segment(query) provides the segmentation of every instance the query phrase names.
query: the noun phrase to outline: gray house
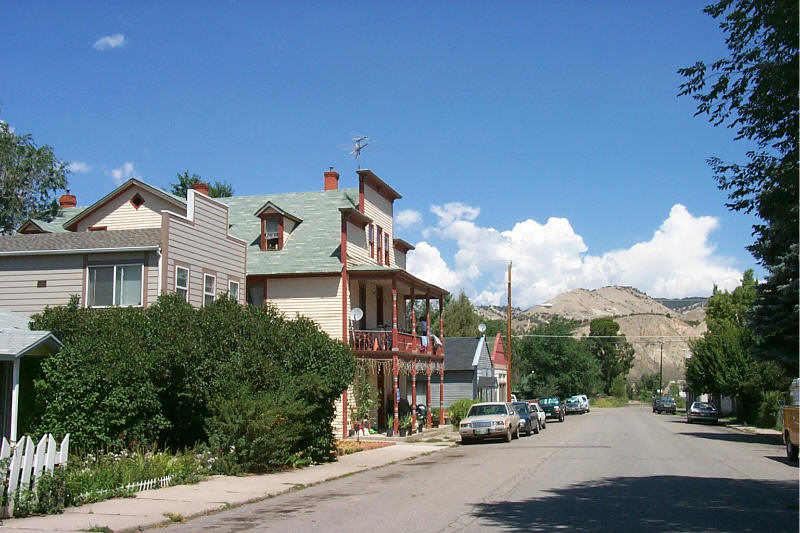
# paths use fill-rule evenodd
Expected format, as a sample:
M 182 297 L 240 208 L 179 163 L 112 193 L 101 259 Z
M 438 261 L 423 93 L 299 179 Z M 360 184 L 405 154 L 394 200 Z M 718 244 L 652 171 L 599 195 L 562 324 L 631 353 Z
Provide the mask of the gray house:
M 463 398 L 477 399 L 483 401 L 492 401 L 496 398 L 497 380 L 494 375 L 491 359 L 485 336 L 479 337 L 450 337 L 445 339 L 446 350 L 445 357 L 444 388 L 444 406 L 448 407 L 457 400 Z

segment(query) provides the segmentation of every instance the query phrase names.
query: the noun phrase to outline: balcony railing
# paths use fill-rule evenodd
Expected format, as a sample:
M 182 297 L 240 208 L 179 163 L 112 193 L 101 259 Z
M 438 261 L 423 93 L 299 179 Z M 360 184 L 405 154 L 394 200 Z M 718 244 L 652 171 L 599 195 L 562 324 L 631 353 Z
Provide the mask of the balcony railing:
M 355 350 L 380 352 L 384 351 L 388 352 L 392 352 L 392 330 L 351 330 L 350 346 Z M 431 337 L 427 338 L 429 339 L 427 350 L 423 350 L 422 343 L 422 337 L 406 333 L 398 332 L 396 342 L 397 351 L 405 353 L 431 353 L 434 355 L 441 355 L 443 351 L 441 344 L 435 343 Z

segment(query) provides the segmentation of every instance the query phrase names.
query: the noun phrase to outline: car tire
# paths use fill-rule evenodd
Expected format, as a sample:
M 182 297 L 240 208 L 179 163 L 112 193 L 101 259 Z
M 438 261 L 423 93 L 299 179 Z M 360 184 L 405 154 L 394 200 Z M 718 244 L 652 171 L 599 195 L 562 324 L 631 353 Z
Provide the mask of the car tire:
M 692 422 L 691 418 L 687 418 L 687 422 L 688 424 L 692 424 Z
M 535 434 L 539 434 L 540 432 L 540 428 L 538 420 L 537 420 L 534 428 L 533 429 L 533 433 Z
M 514 439 L 519 439 L 520 437 L 520 431 L 519 426 L 517 426 L 514 433 Z
M 546 419 L 542 424 L 542 429 L 546 429 Z
M 461 437 L 461 444 L 464 445 L 469 445 L 473 443 L 474 442 L 472 439 L 465 437 Z
M 505 437 L 505 441 L 509 443 L 512 441 L 512 432 L 510 426 L 507 430 Z
M 791 443 L 788 433 L 784 436 L 786 443 L 786 451 L 787 459 L 791 461 L 798 461 L 799 454 L 799 450 L 797 445 Z
M 559 418 L 559 422 L 562 422 L 563 423 L 565 419 L 564 415 L 561 415 Z

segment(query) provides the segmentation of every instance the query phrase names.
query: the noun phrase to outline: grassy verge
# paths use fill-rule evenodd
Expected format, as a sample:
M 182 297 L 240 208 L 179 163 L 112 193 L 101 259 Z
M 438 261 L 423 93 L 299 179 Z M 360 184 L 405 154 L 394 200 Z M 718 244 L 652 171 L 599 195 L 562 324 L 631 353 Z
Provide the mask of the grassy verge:
M 600 397 L 592 399 L 591 406 L 600 408 L 621 407 L 628 405 L 628 399 L 624 398 L 612 397 Z

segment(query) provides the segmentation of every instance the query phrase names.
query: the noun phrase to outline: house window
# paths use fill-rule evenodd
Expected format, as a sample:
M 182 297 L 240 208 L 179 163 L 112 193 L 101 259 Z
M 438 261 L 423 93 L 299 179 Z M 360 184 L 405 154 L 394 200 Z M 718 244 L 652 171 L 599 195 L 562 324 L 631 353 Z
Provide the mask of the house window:
M 236 301 L 238 301 L 239 293 L 239 282 L 235 281 L 229 281 L 229 288 L 228 293 L 230 297 Z
M 143 264 L 130 265 L 88 266 L 87 307 L 128 306 L 142 306 L 142 290 Z
M 389 237 L 388 233 L 384 233 L 384 248 L 385 258 L 384 262 L 386 266 L 389 266 L 390 262 L 390 256 Z
M 374 258 L 375 257 L 374 252 L 375 254 L 374 245 L 374 227 L 371 223 L 369 226 L 368 233 L 368 242 L 370 258 Z
M 204 274 L 204 306 L 211 304 L 215 300 L 216 284 L 216 276 L 208 274 Z
M 181 266 L 176 266 L 175 277 L 175 292 L 183 297 L 184 300 L 188 302 L 189 282 L 189 269 Z
M 379 226 L 377 229 L 377 238 L 378 244 L 377 255 L 378 265 L 382 264 L 383 257 L 382 256 L 382 230 Z
M 279 250 L 280 246 L 279 219 L 276 217 L 269 217 L 264 219 L 265 221 L 265 250 Z
M 137 193 L 130 201 L 134 208 L 138 210 L 145 202 L 144 198 L 139 194 Z

